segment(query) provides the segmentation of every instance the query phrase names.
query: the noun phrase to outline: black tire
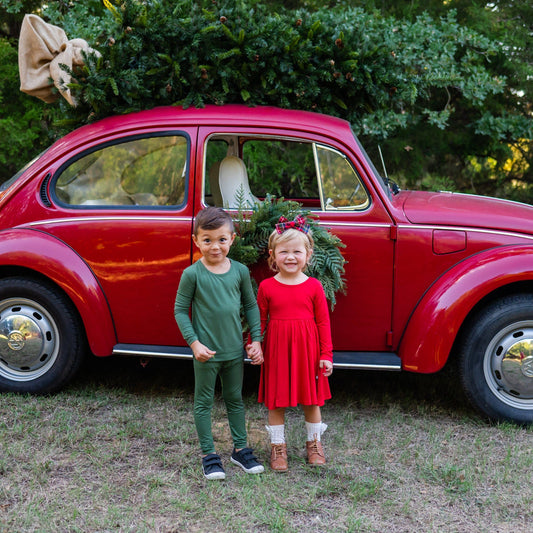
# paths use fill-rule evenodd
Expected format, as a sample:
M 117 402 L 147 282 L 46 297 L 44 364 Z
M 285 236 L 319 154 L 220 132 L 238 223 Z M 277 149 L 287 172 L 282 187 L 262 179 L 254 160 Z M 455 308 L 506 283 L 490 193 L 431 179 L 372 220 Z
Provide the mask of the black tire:
M 54 286 L 23 277 L 13 277 L 0 280 L 0 391 L 23 392 L 42 394 L 57 391 L 71 380 L 80 366 L 85 354 L 85 343 L 79 318 L 71 302 Z
M 478 411 L 493 421 L 511 421 L 525 426 L 533 422 L 533 295 L 517 294 L 501 298 L 491 303 L 470 320 L 459 346 L 459 361 L 462 385 L 468 398 Z

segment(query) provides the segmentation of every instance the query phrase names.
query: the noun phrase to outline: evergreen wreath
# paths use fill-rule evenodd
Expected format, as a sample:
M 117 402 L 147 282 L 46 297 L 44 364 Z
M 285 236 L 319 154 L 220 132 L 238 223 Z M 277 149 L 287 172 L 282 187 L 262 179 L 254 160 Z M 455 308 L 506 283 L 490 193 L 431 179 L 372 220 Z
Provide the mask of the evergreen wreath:
M 293 220 L 297 215 L 304 215 L 311 229 L 314 242 L 314 247 L 311 262 L 306 271 L 307 274 L 318 279 L 323 286 L 332 311 L 336 303 L 336 293 L 346 293 L 345 270 L 345 261 L 340 249 L 346 247 L 339 238 L 320 225 L 309 210 L 303 210 L 301 205 L 297 202 L 267 195 L 265 199 L 254 204 L 251 210 L 237 194 L 239 209 L 234 219 L 235 225 L 236 237 L 228 255 L 233 259 L 242 263 L 249 267 L 257 263 L 268 260 L 268 243 L 269 237 L 282 215 L 289 220 Z

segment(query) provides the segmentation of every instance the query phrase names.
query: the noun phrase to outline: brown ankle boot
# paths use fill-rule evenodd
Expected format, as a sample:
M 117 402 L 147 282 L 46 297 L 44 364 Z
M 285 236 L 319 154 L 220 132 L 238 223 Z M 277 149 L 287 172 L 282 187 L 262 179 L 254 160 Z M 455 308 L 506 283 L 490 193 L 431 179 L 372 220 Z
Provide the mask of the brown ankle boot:
M 286 442 L 281 444 L 271 444 L 271 451 L 270 466 L 272 470 L 279 472 L 286 472 L 288 469 L 287 451 Z
M 326 464 L 326 461 L 323 449 L 320 440 L 319 442 L 316 438 L 312 441 L 307 441 L 306 443 L 308 462 L 311 465 L 315 465 L 317 466 Z

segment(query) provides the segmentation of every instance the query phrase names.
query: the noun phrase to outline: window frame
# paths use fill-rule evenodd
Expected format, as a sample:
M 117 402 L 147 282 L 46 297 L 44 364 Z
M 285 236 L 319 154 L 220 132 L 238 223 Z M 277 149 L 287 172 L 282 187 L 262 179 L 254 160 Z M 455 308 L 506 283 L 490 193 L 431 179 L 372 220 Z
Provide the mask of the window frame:
M 345 213 L 354 212 L 360 213 L 369 210 L 372 205 L 372 196 L 369 192 L 368 188 L 357 169 L 348 156 L 340 150 L 322 141 L 311 139 L 307 139 L 290 135 L 280 135 L 263 133 L 245 132 L 239 132 L 231 133 L 228 131 L 218 131 L 210 134 L 204 139 L 201 188 L 201 201 L 203 206 L 207 206 L 211 205 L 206 202 L 206 185 L 208 181 L 207 170 L 207 155 L 209 142 L 213 140 L 227 140 L 232 138 L 236 139 L 237 143 L 229 144 L 228 155 L 238 155 L 242 160 L 243 152 L 243 146 L 248 141 L 257 140 L 284 141 L 311 145 L 314 163 L 315 173 L 315 179 L 318 180 L 318 187 L 320 208 L 306 208 L 313 212 L 321 212 L 326 213 L 341 212 Z M 317 146 L 330 151 L 341 156 L 351 167 L 367 197 L 367 201 L 361 207 L 353 206 L 341 207 L 326 209 L 325 204 L 326 200 L 324 195 L 323 184 L 317 154 L 316 155 Z M 288 201 L 294 198 L 284 197 Z M 298 197 L 293 200 L 298 201 Z M 234 211 L 234 209 L 229 209 L 229 211 Z M 254 194 L 258 191 L 252 191 Z
M 338 150 L 322 143 L 313 142 L 313 153 L 315 160 L 316 171 L 318 178 L 319 189 L 322 211 L 325 212 L 361 212 L 367 210 L 371 204 L 371 196 L 366 188 L 363 180 L 346 155 Z M 336 207 L 327 207 L 324 189 L 324 181 L 320 169 L 319 156 L 317 147 L 319 148 L 333 153 L 341 157 L 351 168 L 359 183 L 366 195 L 366 201 L 360 206 L 353 205 Z
M 50 182 L 49 196 L 55 204 L 65 208 L 76 210 L 140 210 L 169 211 L 175 211 L 182 210 L 187 204 L 189 189 L 191 186 L 190 180 L 191 168 L 191 137 L 187 132 L 179 129 L 161 131 L 130 135 L 103 142 L 80 152 L 63 163 L 60 166 L 55 172 Z M 186 157 L 184 175 L 184 187 L 183 200 L 180 204 L 166 205 L 143 205 L 131 204 L 127 205 L 121 204 L 98 204 L 88 205 L 67 203 L 60 198 L 56 191 L 57 182 L 64 171 L 77 161 L 98 151 L 105 150 L 106 148 L 140 140 L 161 137 L 175 137 L 180 136 L 184 138 L 186 142 Z

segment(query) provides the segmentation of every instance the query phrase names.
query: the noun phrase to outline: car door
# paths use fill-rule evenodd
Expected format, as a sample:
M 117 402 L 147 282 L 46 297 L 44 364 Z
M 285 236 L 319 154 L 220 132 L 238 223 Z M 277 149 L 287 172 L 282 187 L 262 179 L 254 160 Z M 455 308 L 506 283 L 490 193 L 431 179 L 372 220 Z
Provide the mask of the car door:
M 191 262 L 191 245 L 194 181 L 194 144 L 196 128 L 188 128 L 152 130 L 102 141 L 66 158 L 54 174 L 50 184 L 51 198 L 63 216 L 42 223 L 40 228 L 62 240 L 78 253 L 91 268 L 105 293 L 113 317 L 118 344 L 165 346 L 185 345 L 174 320 L 173 307 L 180 274 Z
M 393 223 L 368 175 L 368 169 L 356 153 L 333 139 L 310 132 L 292 130 L 286 127 L 282 131 L 266 128 L 200 128 L 198 143 L 199 156 L 197 165 L 203 165 L 204 181 L 198 191 L 204 205 L 220 205 L 235 213 L 237 208 L 224 198 L 224 191 L 217 190 L 219 183 L 218 169 L 227 156 L 242 158 L 247 176 L 246 194 L 251 198 L 263 199 L 268 194 L 299 202 L 341 239 L 346 246 L 342 252 L 346 262 L 346 295 L 340 294 L 331 316 L 334 350 L 339 351 L 379 352 L 391 350 L 391 322 L 394 250 Z M 254 274 L 258 279 L 271 274 L 263 266 L 255 269 Z

